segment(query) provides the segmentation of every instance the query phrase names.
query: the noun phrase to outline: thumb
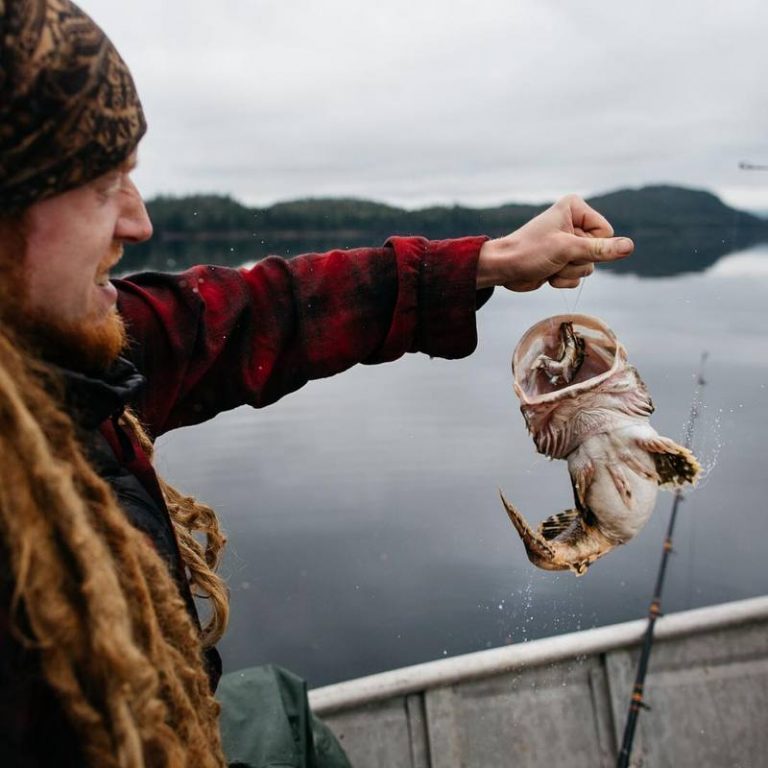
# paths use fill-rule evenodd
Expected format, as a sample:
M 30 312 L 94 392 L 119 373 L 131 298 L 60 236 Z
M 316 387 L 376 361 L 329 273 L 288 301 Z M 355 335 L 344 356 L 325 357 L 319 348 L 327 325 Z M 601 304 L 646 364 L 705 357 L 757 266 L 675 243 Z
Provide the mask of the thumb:
M 604 238 L 584 236 L 575 236 L 579 241 L 579 250 L 582 257 L 594 262 L 608 262 L 623 259 L 634 251 L 634 244 L 631 239 L 624 237 L 618 237 Z

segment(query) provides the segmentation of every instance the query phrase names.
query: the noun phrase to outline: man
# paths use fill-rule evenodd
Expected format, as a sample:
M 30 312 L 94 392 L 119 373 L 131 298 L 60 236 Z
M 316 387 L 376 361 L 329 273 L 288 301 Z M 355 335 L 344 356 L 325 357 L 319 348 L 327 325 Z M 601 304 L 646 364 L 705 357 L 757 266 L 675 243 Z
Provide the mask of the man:
M 150 462 L 153 439 L 169 429 L 200 422 L 243 403 L 263 407 L 312 379 L 335 374 L 359 362 L 388 362 L 412 350 L 452 358 L 471 354 L 476 342 L 474 314 L 496 285 L 523 292 L 545 284 L 571 289 L 592 272 L 593 263 L 621 258 L 632 250 L 632 241 L 614 237 L 609 223 L 578 198 L 569 196 L 509 236 L 495 240 L 478 237 L 436 242 L 413 237 L 391 239 L 384 247 L 308 255 L 288 261 L 270 257 L 249 271 L 203 266 L 178 275 L 147 274 L 110 282 L 124 245 L 148 239 L 153 229 L 131 176 L 146 123 L 129 72 L 103 32 L 68 0 L 0 0 L 0 569 L 0 766 L 224 766 L 214 693 L 221 665 L 213 646 L 226 626 L 227 591 L 214 570 L 224 541 L 213 511 L 176 491 L 156 476 Z M 325 758 L 315 748 L 303 689 L 298 685 L 293 715 L 283 689 L 256 707 L 258 738 L 302 765 L 343 765 L 341 753 Z M 192 593 L 210 598 L 212 611 L 203 628 L 195 611 Z M 268 714 L 282 709 L 286 732 L 278 734 Z

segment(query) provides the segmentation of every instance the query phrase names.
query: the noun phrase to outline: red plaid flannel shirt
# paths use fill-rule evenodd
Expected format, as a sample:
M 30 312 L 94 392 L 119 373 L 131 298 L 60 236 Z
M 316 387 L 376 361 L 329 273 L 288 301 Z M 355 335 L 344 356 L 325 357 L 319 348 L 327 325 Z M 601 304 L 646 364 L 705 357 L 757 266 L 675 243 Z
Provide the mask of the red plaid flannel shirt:
M 266 406 L 310 380 L 333 375 L 357 363 L 377 363 L 393 360 L 408 352 L 420 351 L 435 357 L 456 358 L 470 354 L 476 346 L 475 310 L 491 293 L 475 288 L 477 260 L 483 236 L 432 242 L 419 237 L 393 237 L 383 247 L 304 255 L 288 260 L 270 256 L 249 270 L 211 266 L 195 267 L 179 275 L 147 273 L 125 281 L 115 281 L 120 293 L 119 308 L 135 343 L 129 356 L 149 381 L 137 410 L 154 437 L 171 429 L 200 422 L 240 405 Z

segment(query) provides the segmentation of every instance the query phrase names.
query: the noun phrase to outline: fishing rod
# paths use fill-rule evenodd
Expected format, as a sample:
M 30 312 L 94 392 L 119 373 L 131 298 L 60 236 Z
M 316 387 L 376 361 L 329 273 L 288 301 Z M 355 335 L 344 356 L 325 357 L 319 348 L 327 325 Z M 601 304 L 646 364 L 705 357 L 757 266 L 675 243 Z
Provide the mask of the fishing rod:
M 655 620 L 661 615 L 661 598 L 669 555 L 673 552 L 672 540 L 679 504 L 683 497 L 681 489 L 677 488 L 675 492 L 654 591 L 648 614 L 648 622 L 644 636 L 635 680 L 632 692 L 621 748 L 617 761 L 617 768 L 628 768 L 640 709 L 649 709 L 648 705 L 644 702 L 644 684 L 654 639 Z M 685 447 L 689 450 L 692 446 L 694 423 L 699 413 L 700 393 L 706 382 L 703 376 L 703 372 L 708 353 L 703 351 L 701 359 L 694 394 L 685 434 Z
M 757 171 L 768 171 L 768 165 L 762 164 L 758 164 L 745 161 L 741 161 L 738 166 L 740 170 Z

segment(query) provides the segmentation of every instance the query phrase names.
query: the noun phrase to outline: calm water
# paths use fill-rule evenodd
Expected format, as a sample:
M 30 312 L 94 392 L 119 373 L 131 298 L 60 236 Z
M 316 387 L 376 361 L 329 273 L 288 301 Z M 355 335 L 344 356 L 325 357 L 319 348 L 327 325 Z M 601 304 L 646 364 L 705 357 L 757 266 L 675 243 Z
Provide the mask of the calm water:
M 705 272 L 660 280 L 596 273 L 579 294 L 545 289 L 527 295 L 499 291 L 478 315 L 479 345 L 475 355 L 456 362 L 413 356 L 382 366 L 360 366 L 340 376 L 312 383 L 266 410 L 237 409 L 201 426 L 178 431 L 161 439 L 158 463 L 170 480 L 216 506 L 231 539 L 223 570 L 232 588 L 232 622 L 221 648 L 227 670 L 270 661 L 290 667 L 315 686 L 404 665 L 643 616 L 651 593 L 672 497 L 662 492 L 652 521 L 634 541 L 595 564 L 583 579 L 532 568 L 497 498 L 499 486 L 532 521 L 573 505 L 565 462 L 551 462 L 537 454 L 525 428 L 511 384 L 509 357 L 522 332 L 545 316 L 574 310 L 602 317 L 616 332 L 649 388 L 657 409 L 652 422 L 659 432 L 681 440 L 694 389 L 694 375 L 703 349 L 711 353 L 693 448 L 706 468 L 706 477 L 681 507 L 674 557 L 668 571 L 664 607 L 667 612 L 768 593 L 768 522 L 765 438 L 768 427 L 768 247 L 726 257 Z

